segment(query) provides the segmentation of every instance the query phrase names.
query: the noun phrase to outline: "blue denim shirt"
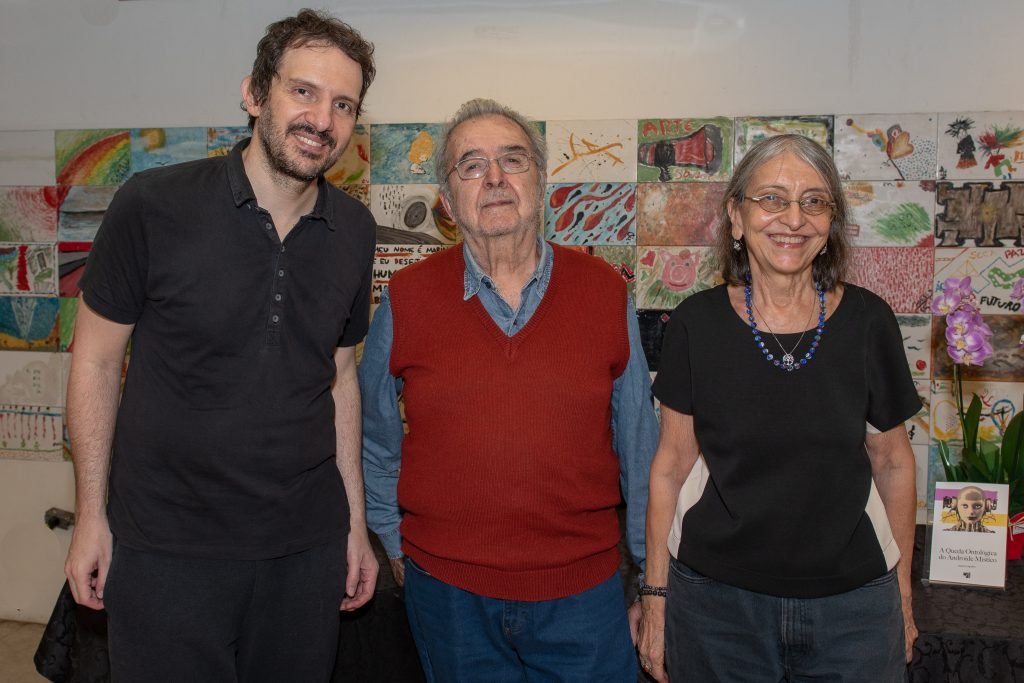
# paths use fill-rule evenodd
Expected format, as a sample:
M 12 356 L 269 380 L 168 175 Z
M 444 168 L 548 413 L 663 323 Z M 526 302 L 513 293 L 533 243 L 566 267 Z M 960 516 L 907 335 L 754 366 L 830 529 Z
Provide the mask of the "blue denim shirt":
M 397 484 L 400 468 L 403 428 L 398 403 L 402 382 L 388 372 L 393 338 L 393 322 L 388 295 L 385 290 L 370 327 L 358 372 L 362 401 L 363 429 L 363 459 L 368 527 L 377 534 L 390 558 L 402 557 L 399 526 L 401 517 L 397 499 Z M 627 302 L 627 323 L 630 354 L 626 370 L 614 381 L 612 397 L 612 420 L 613 446 L 619 458 L 621 486 L 626 503 L 627 544 L 634 559 L 643 570 L 645 560 L 645 523 L 650 465 L 657 443 L 659 429 L 652 402 L 650 377 L 642 348 L 639 327 L 632 300 Z M 549 244 L 538 238 L 542 256 L 534 273 L 522 289 L 519 309 L 514 310 L 500 297 L 494 283 L 475 262 L 468 248 L 463 246 L 466 266 L 464 278 L 464 300 L 477 296 L 496 324 L 509 337 L 523 328 L 537 309 L 549 285 L 553 263 L 553 250 Z

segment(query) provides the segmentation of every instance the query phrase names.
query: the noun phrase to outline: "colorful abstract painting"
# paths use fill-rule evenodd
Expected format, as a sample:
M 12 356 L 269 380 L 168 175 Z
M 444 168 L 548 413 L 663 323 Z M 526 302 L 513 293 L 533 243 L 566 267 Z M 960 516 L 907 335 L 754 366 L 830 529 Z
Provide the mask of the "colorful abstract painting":
M 938 127 L 936 115 L 927 114 L 874 114 L 870 115 L 840 115 L 835 118 L 835 162 L 842 179 L 873 181 L 907 181 L 935 179 L 937 170 L 936 141 Z
M 922 405 L 921 410 L 906 423 L 909 438 L 912 444 L 927 444 L 931 443 L 930 427 L 931 383 L 929 379 L 914 379 L 915 388 Z
M 976 381 L 964 381 L 963 386 L 964 396 L 969 398 L 973 394 L 978 396 L 981 403 L 979 438 L 990 441 L 1000 441 L 1010 419 L 1021 410 L 1024 399 L 1024 382 Z M 932 436 L 934 440 L 962 440 L 962 434 L 955 399 L 952 393 L 952 382 L 945 380 L 933 380 L 931 414 Z
M 54 143 L 54 130 L 45 131 L 0 131 L 0 186 L 50 186 L 55 184 Z
M 92 242 L 60 242 L 58 246 L 58 285 L 60 297 L 78 297 L 81 291 L 79 281 L 84 272 L 87 258 L 92 245 Z
M 59 350 L 58 309 L 58 298 L 51 297 L 0 296 L 0 348 L 18 350 L 55 351 Z
M 62 371 L 60 353 L 18 352 L 14 353 L 0 353 L 0 457 L 36 460 L 58 461 L 62 459 L 63 412 Z
M 852 250 L 852 265 L 848 280 L 872 291 L 883 299 L 898 313 L 925 313 L 929 309 L 933 271 L 933 249 L 913 247 L 857 247 Z
M 457 241 L 459 234 L 457 226 L 444 209 L 438 196 L 438 186 L 423 184 L 385 185 L 372 184 L 370 188 L 370 208 L 378 225 L 378 242 L 388 244 L 451 244 Z
M 435 145 L 442 128 L 441 124 L 375 124 L 370 127 L 372 143 L 370 154 L 373 184 L 413 184 L 417 183 L 434 184 L 438 182 L 434 174 L 434 161 Z
M 932 323 L 931 316 L 927 314 L 899 314 L 897 319 L 903 338 L 904 349 L 912 375 L 916 379 L 929 379 L 931 375 L 931 329 Z
M 975 304 L 982 314 L 1015 314 L 1021 312 L 1021 303 L 1010 299 L 1014 281 L 1024 275 L 1024 248 L 951 248 L 947 249 L 935 249 L 934 254 L 935 270 L 933 291 L 939 292 L 945 280 L 952 277 L 960 278 L 971 275 L 971 285 L 975 295 Z
M 938 115 L 938 178 L 944 180 L 1008 180 L 1021 177 L 1024 163 L 1024 112 L 968 112 L 964 113 L 946 113 Z
M 228 155 L 235 145 L 243 139 L 250 137 L 252 133 L 247 126 L 231 126 L 229 127 L 211 127 L 207 128 L 207 156 L 211 157 Z
M 716 182 L 701 183 L 643 183 L 638 185 L 637 194 L 637 243 L 643 245 L 690 245 L 709 246 L 714 244 L 721 203 L 724 196 L 726 183 Z
M 844 183 L 844 190 L 850 211 L 849 234 L 855 246 L 907 246 L 932 247 L 934 242 L 932 226 L 935 208 L 935 181 L 908 182 L 896 181 L 876 182 L 861 181 Z
M 545 237 L 555 243 L 566 245 L 627 245 L 636 243 L 636 185 L 632 183 L 576 183 L 572 184 L 551 184 L 547 186 L 545 202 Z
M 131 154 L 129 130 L 119 129 L 97 129 L 95 130 L 59 130 L 55 132 L 55 144 L 56 180 L 58 185 L 119 185 L 129 176 Z
M 990 342 L 994 353 L 981 365 L 962 365 L 960 371 L 964 379 L 1010 381 L 1020 378 L 1024 353 L 1020 346 L 1021 335 L 1024 334 L 1024 315 L 1008 315 L 984 314 L 983 319 L 993 333 Z M 953 363 L 947 351 L 948 346 L 945 335 L 947 326 L 944 317 L 937 316 L 932 319 L 933 326 L 932 335 L 933 379 L 952 379 Z
M 636 260 L 636 248 L 629 246 L 597 246 L 586 249 L 589 253 L 606 261 L 626 282 L 628 295 L 635 300 Z
M 52 186 L 46 187 L 0 187 L 0 242 L 34 242 L 57 241 L 57 212 L 63 196 L 68 189 Z
M 351 185 L 369 184 L 371 180 L 370 163 L 370 133 L 368 127 L 362 124 L 357 124 L 346 149 L 336 163 L 325 174 L 326 179 L 332 184 L 339 187 Z
M 710 249 L 705 247 L 642 247 L 638 249 L 636 294 L 638 308 L 671 310 L 688 296 L 721 283 L 718 265 Z
M 92 241 L 102 222 L 104 214 L 118 188 L 113 186 L 97 186 L 95 187 L 73 187 L 69 189 L 61 204 L 58 219 L 58 235 L 60 240 L 73 242 Z
M 938 206 L 935 221 L 935 233 L 941 247 L 967 245 L 986 247 L 1005 245 L 1024 246 L 1024 181 L 955 183 L 947 181 L 941 181 L 936 184 L 936 202 Z
M 735 120 L 735 148 L 734 163 L 738 164 L 740 160 L 753 145 L 763 139 L 783 134 L 797 134 L 813 139 L 821 145 L 831 154 L 833 147 L 833 127 L 834 117 L 830 115 L 811 115 L 805 116 L 760 117 L 740 117 Z
M 546 141 L 548 149 L 547 179 L 549 183 L 601 182 L 612 183 L 636 182 L 637 175 L 635 162 L 637 145 L 637 120 L 615 120 L 548 121 L 546 127 Z
M 74 329 L 79 299 L 73 298 L 61 297 L 59 300 L 59 312 L 58 316 L 59 328 L 59 350 L 63 352 L 69 352 L 73 350 L 73 339 Z
M 130 130 L 131 158 L 131 173 L 137 173 L 151 168 L 162 167 L 207 157 L 207 129 L 196 127 L 182 127 L 180 128 L 134 128 Z
M 655 182 L 724 180 L 731 176 L 733 152 L 733 120 L 728 118 L 719 117 L 704 119 L 681 118 L 669 119 L 646 119 L 638 121 L 637 156 L 638 163 L 637 182 Z
M 56 244 L 23 244 L 1 243 L 0 248 L 0 294 L 57 295 L 56 267 Z

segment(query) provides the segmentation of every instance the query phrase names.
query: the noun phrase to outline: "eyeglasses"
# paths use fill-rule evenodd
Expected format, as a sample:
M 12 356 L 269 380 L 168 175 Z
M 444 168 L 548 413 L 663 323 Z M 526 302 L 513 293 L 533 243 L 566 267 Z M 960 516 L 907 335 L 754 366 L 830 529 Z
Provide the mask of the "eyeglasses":
M 460 160 L 449 173 L 456 172 L 462 180 L 470 180 L 479 178 L 485 175 L 492 161 L 496 162 L 501 170 L 507 174 L 518 174 L 529 171 L 531 156 L 524 152 L 515 151 L 506 153 L 492 159 L 483 157 L 470 157 Z
M 804 214 L 809 215 L 819 215 L 834 208 L 835 204 L 820 196 L 811 196 L 798 200 L 787 200 L 775 194 L 768 194 L 758 197 L 745 196 L 744 199 L 755 202 L 764 210 L 770 213 L 778 213 L 784 211 L 793 203 L 797 203 Z

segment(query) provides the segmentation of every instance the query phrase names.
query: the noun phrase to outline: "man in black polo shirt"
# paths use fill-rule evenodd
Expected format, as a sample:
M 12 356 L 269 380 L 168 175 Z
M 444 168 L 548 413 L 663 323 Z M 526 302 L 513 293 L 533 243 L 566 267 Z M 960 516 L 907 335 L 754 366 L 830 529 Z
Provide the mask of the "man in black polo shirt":
M 327 681 L 337 647 L 338 609 L 355 610 L 371 597 L 378 569 L 366 533 L 360 459 L 360 410 L 353 349 L 366 333 L 375 224 L 367 209 L 324 181 L 323 175 L 347 146 L 374 70 L 371 46 L 354 29 L 327 15 L 307 10 L 269 26 L 241 92 L 254 136 L 235 147 L 230 155 L 138 173 L 123 186 L 112 201 L 90 255 L 77 319 L 67 407 L 75 463 L 78 518 L 65 570 L 78 603 L 107 611 L 114 681 Z M 133 347 L 119 408 L 122 361 L 129 338 Z

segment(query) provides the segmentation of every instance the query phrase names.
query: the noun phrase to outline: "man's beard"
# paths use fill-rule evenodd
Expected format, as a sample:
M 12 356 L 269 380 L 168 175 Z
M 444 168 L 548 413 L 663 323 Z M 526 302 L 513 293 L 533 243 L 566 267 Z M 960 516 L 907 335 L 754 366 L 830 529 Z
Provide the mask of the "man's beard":
M 326 133 L 321 134 L 308 124 L 292 124 L 282 133 L 280 128 L 274 125 L 274 120 L 266 114 L 259 127 L 259 141 L 273 170 L 289 178 L 306 183 L 312 182 L 334 165 L 340 155 L 334 153 L 337 148 L 337 142 L 334 137 Z M 288 156 L 287 139 L 289 135 L 298 131 L 329 146 L 327 155 L 319 166 L 311 167 L 297 163 Z M 308 159 L 315 159 L 299 149 L 298 154 Z

